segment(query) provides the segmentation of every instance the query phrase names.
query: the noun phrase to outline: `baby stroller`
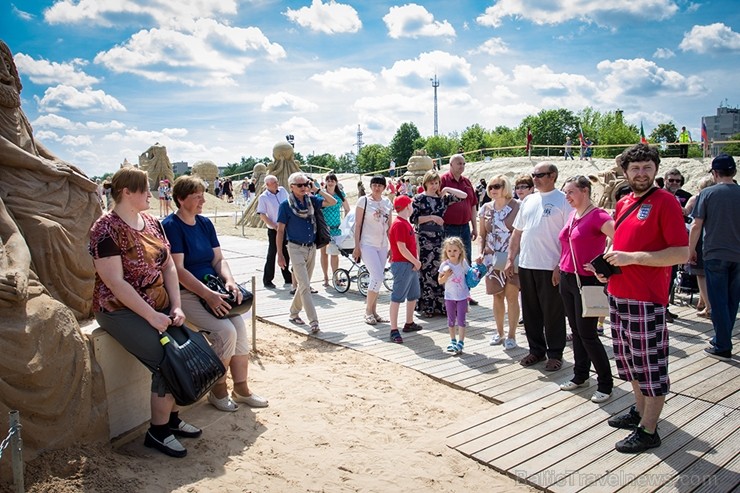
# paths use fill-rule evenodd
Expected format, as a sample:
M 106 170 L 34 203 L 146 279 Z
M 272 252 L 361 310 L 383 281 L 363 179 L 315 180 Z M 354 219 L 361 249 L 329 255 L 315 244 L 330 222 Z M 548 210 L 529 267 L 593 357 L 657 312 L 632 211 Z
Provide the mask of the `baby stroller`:
M 339 251 L 340 255 L 348 259 L 352 264 L 349 269 L 340 268 L 334 271 L 332 282 L 336 291 L 340 293 L 344 293 L 348 291 L 353 280 L 357 283 L 359 292 L 364 296 L 367 296 L 368 287 L 370 279 L 370 275 L 366 267 L 362 264 L 355 261 L 353 257 L 354 243 L 354 212 L 350 212 L 343 220 L 340 226 L 342 234 L 338 236 L 332 237 L 331 242 L 336 246 Z M 393 279 L 389 267 L 386 266 L 384 273 L 384 279 L 383 284 L 388 290 L 392 290 L 393 286 Z

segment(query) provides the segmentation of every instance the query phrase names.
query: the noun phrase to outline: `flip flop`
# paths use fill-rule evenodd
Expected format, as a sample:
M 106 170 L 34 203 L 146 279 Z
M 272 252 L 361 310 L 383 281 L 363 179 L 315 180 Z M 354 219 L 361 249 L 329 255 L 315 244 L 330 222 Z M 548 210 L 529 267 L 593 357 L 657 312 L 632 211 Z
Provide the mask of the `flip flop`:
M 290 321 L 288 322 L 290 322 L 297 325 L 305 325 L 305 322 L 298 316 L 287 319 Z

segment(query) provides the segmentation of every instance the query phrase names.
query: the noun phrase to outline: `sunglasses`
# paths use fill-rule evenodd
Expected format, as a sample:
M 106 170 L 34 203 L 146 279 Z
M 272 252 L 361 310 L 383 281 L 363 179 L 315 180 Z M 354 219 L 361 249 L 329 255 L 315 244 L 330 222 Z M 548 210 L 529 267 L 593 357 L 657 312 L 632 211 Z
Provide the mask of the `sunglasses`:
M 546 176 L 548 176 L 552 174 L 552 172 L 541 172 L 539 173 L 533 173 L 530 175 L 534 178 L 542 178 Z
M 488 190 L 493 190 L 491 189 L 498 190 L 504 187 L 503 186 L 502 184 L 493 184 L 488 186 Z
M 524 189 L 528 189 L 532 188 L 528 185 L 517 185 L 515 188 L 518 190 Z
M 294 183 L 291 185 L 301 188 L 310 187 L 310 184 L 307 182 L 303 183 Z
M 672 183 L 679 183 L 682 181 L 679 179 L 668 179 L 667 182 Z

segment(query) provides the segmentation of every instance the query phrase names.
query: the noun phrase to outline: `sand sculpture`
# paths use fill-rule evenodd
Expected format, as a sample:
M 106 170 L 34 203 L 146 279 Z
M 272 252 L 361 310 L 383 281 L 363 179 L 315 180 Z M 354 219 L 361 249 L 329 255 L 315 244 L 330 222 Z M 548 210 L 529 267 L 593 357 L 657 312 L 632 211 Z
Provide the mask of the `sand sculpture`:
M 288 190 L 288 179 L 291 174 L 301 170 L 300 163 L 294 159 L 294 151 L 292 146 L 287 142 L 279 142 L 273 146 L 273 157 L 274 161 L 267 167 L 266 174 L 271 174 L 276 176 L 280 185 L 284 187 Z M 259 216 L 256 212 L 260 194 L 264 191 L 264 174 L 256 181 L 256 192 L 257 198 L 251 202 L 243 214 L 239 224 L 250 227 L 265 227 Z M 256 165 L 254 170 L 256 175 L 258 165 Z
M 76 320 L 90 316 L 94 279 L 92 259 L 87 250 L 90 226 L 102 212 L 96 194 L 96 185 L 75 167 L 58 158 L 34 139 L 32 129 L 20 105 L 21 82 L 9 48 L 0 41 L 0 131 L 0 310 L 0 342 L 2 349 L 0 360 L 0 416 L 6 416 L 9 409 L 19 409 L 23 426 L 24 459 L 29 460 L 39 451 L 107 437 L 107 414 L 101 378 L 93 378 L 91 373 L 100 371 L 90 354 Z
M 412 180 L 412 183 L 417 183 L 419 179 L 422 179 L 425 173 L 433 168 L 434 166 L 432 158 L 428 156 L 426 150 L 416 150 L 409 160 L 407 170 L 403 176 Z
M 157 190 L 160 181 L 167 179 L 171 184 L 174 180 L 174 174 L 172 166 L 167 154 L 166 147 L 157 142 L 143 153 L 139 157 L 139 168 L 147 172 L 151 191 Z
M 211 161 L 202 160 L 195 163 L 192 167 L 192 175 L 197 177 L 207 182 L 208 183 L 207 192 L 213 194 L 214 192 L 214 182 L 219 173 L 217 165 Z

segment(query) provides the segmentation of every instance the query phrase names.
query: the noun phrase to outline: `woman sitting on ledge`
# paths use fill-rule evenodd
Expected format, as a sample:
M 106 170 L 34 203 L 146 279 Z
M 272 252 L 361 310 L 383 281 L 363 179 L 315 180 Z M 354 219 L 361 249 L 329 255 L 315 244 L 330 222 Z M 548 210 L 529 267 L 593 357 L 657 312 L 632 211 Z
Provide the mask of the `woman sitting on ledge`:
M 178 408 L 158 369 L 164 353 L 159 336 L 171 325 L 182 325 L 185 319 L 181 306 L 176 268 L 169 251 L 169 244 L 160 223 L 147 213 L 151 196 L 146 172 L 132 167 L 124 167 L 114 174 L 111 181 L 111 193 L 115 203 L 114 209 L 97 220 L 92 227 L 90 235 L 90 249 L 96 271 L 92 310 L 99 325 L 148 368 L 152 371 L 151 402 L 151 423 L 145 438 L 145 444 L 173 457 L 184 457 L 188 452 L 174 436 L 193 438 L 201 436 L 201 430 L 181 420 L 178 415 Z

